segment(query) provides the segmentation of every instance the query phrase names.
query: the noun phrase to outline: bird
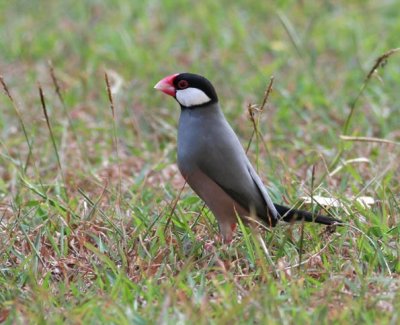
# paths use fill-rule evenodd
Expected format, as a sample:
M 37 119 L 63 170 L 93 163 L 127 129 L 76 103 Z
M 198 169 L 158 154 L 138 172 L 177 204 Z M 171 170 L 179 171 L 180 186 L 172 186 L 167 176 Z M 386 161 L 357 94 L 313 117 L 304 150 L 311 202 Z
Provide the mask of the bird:
M 269 227 L 274 227 L 281 220 L 286 222 L 301 221 L 313 222 L 326 225 L 340 224 L 340 220 L 324 215 L 315 215 L 306 211 L 293 209 L 283 205 L 273 203 L 264 184 L 251 163 L 238 137 L 226 119 L 220 106 L 217 93 L 211 82 L 201 75 L 186 72 L 169 75 L 159 81 L 154 88 L 174 98 L 179 104 L 181 109 L 178 125 L 177 148 L 177 161 L 178 167 L 184 179 L 194 191 L 205 203 L 217 219 L 219 230 L 224 242 L 230 243 L 233 239 L 239 216 L 244 224 L 262 223 Z

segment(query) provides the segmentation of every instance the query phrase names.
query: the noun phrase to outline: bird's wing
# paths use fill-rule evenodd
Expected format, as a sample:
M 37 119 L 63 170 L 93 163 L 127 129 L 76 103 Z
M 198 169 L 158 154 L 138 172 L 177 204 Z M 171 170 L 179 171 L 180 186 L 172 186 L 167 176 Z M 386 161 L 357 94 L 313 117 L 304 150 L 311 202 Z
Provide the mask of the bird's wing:
M 200 170 L 215 182 L 230 196 L 239 204 L 248 211 L 254 208 L 258 216 L 265 221 L 274 225 L 276 222 L 278 214 L 262 182 L 249 161 L 239 141 L 233 132 L 229 127 L 229 130 L 213 136 L 218 136 L 212 144 L 207 146 L 207 150 L 198 161 L 198 166 Z
M 268 192 L 259 176 L 256 172 L 248 159 L 247 158 L 247 163 L 249 172 L 253 180 L 261 193 L 262 197 L 263 197 L 268 208 L 270 213 L 272 213 L 272 214 L 276 220 L 279 218 L 279 215 L 272 200 L 269 195 Z

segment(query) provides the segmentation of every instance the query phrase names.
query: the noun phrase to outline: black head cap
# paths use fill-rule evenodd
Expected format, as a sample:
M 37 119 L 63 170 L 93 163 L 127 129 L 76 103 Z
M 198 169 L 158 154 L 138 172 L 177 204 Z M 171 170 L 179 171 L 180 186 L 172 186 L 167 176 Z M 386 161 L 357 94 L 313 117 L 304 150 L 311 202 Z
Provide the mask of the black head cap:
M 218 102 L 218 97 L 214 87 L 209 80 L 204 77 L 203 76 L 191 73 L 180 73 L 175 77 L 173 82 L 176 89 L 177 90 L 188 88 L 196 88 L 204 92 L 210 99 L 209 103 L 213 103 Z

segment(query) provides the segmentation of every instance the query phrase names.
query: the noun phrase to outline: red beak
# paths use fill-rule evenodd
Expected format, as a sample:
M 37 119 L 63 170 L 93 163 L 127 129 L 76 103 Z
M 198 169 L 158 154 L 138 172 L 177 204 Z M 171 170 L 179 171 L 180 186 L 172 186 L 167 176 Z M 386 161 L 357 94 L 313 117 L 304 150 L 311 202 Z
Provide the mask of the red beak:
M 159 81 L 154 87 L 154 88 L 163 92 L 171 96 L 175 97 L 176 93 L 176 90 L 174 85 L 173 82 L 176 76 L 180 74 L 174 74 L 169 76 L 168 76 Z

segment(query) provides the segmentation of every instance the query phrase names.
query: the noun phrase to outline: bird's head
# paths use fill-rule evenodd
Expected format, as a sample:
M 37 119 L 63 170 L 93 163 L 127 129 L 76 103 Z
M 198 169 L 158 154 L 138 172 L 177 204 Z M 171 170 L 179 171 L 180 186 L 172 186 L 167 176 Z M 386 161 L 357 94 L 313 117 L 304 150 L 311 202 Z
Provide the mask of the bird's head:
M 183 108 L 192 108 L 199 107 L 218 102 L 218 98 L 215 90 L 210 81 L 200 75 L 189 73 L 178 73 L 166 77 L 159 81 L 159 82 L 153 87 L 175 98 L 181 106 Z

